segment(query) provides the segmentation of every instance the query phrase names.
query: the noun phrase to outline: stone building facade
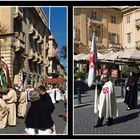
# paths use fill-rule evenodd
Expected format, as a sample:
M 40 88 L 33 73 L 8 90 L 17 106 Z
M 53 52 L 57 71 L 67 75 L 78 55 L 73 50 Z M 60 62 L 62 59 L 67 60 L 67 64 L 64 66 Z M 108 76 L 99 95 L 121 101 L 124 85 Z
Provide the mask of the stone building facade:
M 98 51 L 104 51 L 109 48 L 107 47 L 119 49 L 121 48 L 122 36 L 121 32 L 122 30 L 122 19 L 121 10 L 116 8 L 104 8 L 96 6 L 91 6 L 87 8 L 85 7 L 75 7 L 74 10 L 74 35 L 74 42 L 75 54 L 77 48 L 81 48 L 81 52 L 89 53 L 89 47 L 91 43 L 92 38 L 92 34 L 93 30 L 95 30 L 97 41 L 97 45 Z
M 36 86 L 41 83 L 42 78 L 47 77 L 59 77 L 60 75 L 59 71 L 57 69 L 57 66 L 61 65 L 56 55 L 52 55 L 50 59 L 50 54 L 55 54 L 58 46 L 54 38 L 52 40 L 52 36 L 51 32 L 48 28 L 48 19 L 42 7 L 21 7 L 15 6 L 17 7 L 1 7 L 0 10 L 0 19 L 1 27 L 5 27 L 6 29 L 6 33 L 9 32 L 19 32 L 19 36 L 17 38 L 13 37 L 8 37 L 5 39 L 5 43 L 1 46 L 1 56 L 5 57 L 4 58 L 4 61 L 8 64 L 11 78 L 14 84 L 18 84 L 22 76 L 25 85 L 31 85 Z M 56 46 L 52 46 L 53 42 L 55 42 Z M 65 70 L 61 70 L 63 71 L 63 75 Z M 55 65 L 56 67 L 52 67 Z M 54 60 L 56 61 L 51 61 Z
M 95 30 L 97 41 L 97 48 L 99 52 L 105 52 L 106 50 L 113 49 L 117 51 L 121 50 L 122 49 L 140 49 L 140 37 L 139 39 L 140 33 L 140 8 L 136 6 L 115 6 L 103 7 L 99 6 L 81 7 L 76 6 L 75 8 L 74 6 L 74 44 L 75 54 L 82 52 L 88 53 L 89 51 L 89 47 L 91 43 L 92 31 Z

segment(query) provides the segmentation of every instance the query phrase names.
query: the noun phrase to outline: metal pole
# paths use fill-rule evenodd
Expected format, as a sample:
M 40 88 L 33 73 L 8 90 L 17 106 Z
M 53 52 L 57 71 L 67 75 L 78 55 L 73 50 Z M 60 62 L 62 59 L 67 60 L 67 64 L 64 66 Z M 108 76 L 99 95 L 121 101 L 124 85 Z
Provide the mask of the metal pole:
M 124 84 L 122 79 L 121 84 L 121 97 L 124 98 L 124 89 L 123 91 Z
M 51 7 L 49 5 L 49 30 L 51 30 Z
M 81 104 L 81 93 L 80 88 L 77 88 L 78 96 L 78 104 Z

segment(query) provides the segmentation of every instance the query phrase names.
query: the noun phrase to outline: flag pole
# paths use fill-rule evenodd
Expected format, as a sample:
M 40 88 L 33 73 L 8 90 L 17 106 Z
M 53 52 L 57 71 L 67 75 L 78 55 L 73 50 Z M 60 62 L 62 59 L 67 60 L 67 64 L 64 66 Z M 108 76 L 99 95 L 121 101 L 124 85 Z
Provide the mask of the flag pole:
M 51 30 L 51 7 L 49 5 L 49 30 Z

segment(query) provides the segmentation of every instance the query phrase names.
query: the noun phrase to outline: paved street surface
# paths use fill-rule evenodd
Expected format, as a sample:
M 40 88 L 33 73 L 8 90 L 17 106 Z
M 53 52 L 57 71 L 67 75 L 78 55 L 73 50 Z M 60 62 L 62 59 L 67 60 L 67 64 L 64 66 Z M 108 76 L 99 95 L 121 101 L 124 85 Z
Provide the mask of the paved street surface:
M 63 135 L 67 134 L 67 130 L 65 130 L 66 126 L 66 124 L 64 120 L 62 119 L 64 118 L 59 117 L 59 115 L 63 115 L 64 113 L 64 106 L 63 101 L 59 101 L 61 102 L 55 104 L 55 108 L 56 106 L 55 110 L 52 115 L 54 122 L 56 126 L 56 130 L 57 134 L 65 134 Z M 11 135 L 15 134 L 13 135 L 21 134 L 19 135 L 23 134 L 25 128 L 25 124 L 24 123 L 25 119 L 21 119 L 17 118 L 17 123 L 16 127 L 11 127 L 7 126 L 6 128 L 2 129 L 0 129 L 0 134 L 5 134 L 5 135 L 9 134 Z M 29 109 L 29 104 L 28 107 Z
M 98 116 L 97 114 L 94 114 L 94 90 L 88 92 L 84 94 L 82 94 L 81 104 L 78 104 L 78 100 L 77 95 L 74 95 L 74 129 L 73 131 L 74 135 L 82 134 L 86 134 L 101 135 L 101 134 L 106 135 L 104 134 L 116 135 L 123 134 L 121 135 L 136 134 L 140 134 L 140 92 L 138 95 L 138 105 L 137 109 L 132 110 L 128 111 L 126 110 L 127 108 L 127 106 L 124 102 L 123 104 L 124 99 L 121 96 L 121 87 L 115 87 L 116 96 L 117 100 L 119 117 L 118 118 L 114 118 L 114 125 L 107 127 L 109 126 L 105 125 L 107 120 L 105 119 L 102 127 L 96 128 L 94 128 L 95 123 L 96 124 Z

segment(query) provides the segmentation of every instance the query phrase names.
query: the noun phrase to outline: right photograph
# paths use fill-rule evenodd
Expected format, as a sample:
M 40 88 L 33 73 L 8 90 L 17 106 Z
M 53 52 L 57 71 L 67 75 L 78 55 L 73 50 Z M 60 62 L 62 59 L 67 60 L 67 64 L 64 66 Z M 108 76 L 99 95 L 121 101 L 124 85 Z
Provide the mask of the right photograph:
M 74 78 L 73 83 L 74 87 L 73 104 L 73 119 L 74 117 L 73 126 L 73 134 L 77 135 L 139 135 L 140 133 L 140 73 L 140 7 L 136 6 L 126 6 L 74 6 L 73 11 L 73 44 L 74 48 L 73 55 L 73 68 Z

